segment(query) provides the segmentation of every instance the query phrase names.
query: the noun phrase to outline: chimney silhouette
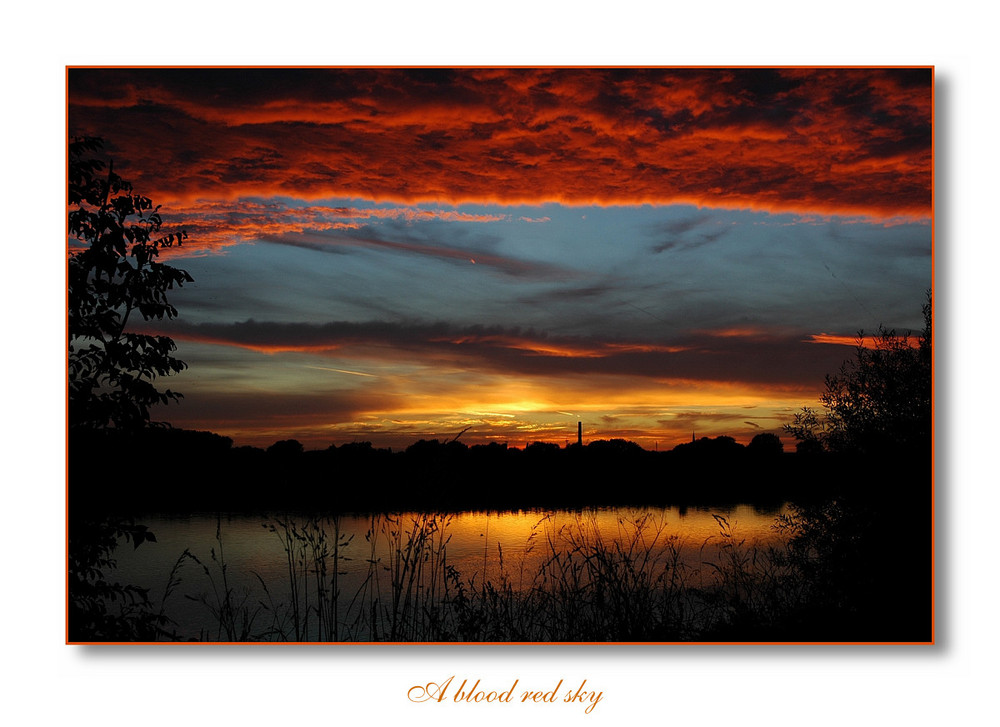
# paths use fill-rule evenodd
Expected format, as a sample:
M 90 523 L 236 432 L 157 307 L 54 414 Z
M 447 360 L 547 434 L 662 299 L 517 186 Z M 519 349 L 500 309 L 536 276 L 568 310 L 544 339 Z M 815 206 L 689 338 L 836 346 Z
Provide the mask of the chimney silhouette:
M 582 421 L 578 421 L 578 440 L 577 444 L 581 446 L 582 446 Z

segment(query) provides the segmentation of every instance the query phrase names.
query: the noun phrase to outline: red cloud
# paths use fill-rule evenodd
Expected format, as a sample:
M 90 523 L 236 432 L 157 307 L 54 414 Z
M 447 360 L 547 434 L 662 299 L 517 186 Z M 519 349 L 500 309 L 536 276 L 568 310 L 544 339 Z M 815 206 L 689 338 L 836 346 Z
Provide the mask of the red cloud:
M 283 194 L 308 199 L 348 197 L 404 202 L 621 204 L 681 202 L 776 211 L 926 219 L 930 216 L 932 175 L 932 72 L 928 69 L 71 69 L 69 74 L 70 134 L 101 135 L 139 189 L 162 202 Z

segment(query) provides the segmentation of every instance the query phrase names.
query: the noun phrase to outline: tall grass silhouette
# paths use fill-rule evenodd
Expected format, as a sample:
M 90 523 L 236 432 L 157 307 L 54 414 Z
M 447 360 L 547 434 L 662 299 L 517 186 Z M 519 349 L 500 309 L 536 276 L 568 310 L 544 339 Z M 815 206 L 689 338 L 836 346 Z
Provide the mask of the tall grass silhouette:
M 648 513 L 618 516 L 616 533 L 603 532 L 594 514 L 579 514 L 569 523 L 556 524 L 550 516 L 541 517 L 531 530 L 522 549 L 512 560 L 498 543 L 495 552 L 485 552 L 483 570 L 463 571 L 449 559 L 450 525 L 454 516 L 446 513 L 372 514 L 363 540 L 344 533 L 338 516 L 274 517 L 262 525 L 279 540 L 284 556 L 284 577 L 270 582 L 254 571 L 252 585 L 234 588 L 228 572 L 220 523 L 209 559 L 202 561 L 186 550 L 179 562 L 190 560 L 201 567 L 207 589 L 195 598 L 214 627 L 201 629 L 199 639 L 213 641 L 367 642 L 633 642 L 729 639 L 734 633 L 767 634 L 801 606 L 808 592 L 787 544 L 765 545 L 739 538 L 738 529 L 724 517 L 715 515 L 719 533 L 693 545 L 670 533 L 663 517 Z M 355 572 L 349 592 L 342 591 L 348 566 Z

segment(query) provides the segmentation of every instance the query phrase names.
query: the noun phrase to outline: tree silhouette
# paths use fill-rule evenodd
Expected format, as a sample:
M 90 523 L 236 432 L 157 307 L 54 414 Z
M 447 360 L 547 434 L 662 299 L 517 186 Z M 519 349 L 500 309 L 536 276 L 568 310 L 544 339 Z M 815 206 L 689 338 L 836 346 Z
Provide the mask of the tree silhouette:
M 800 441 L 799 451 L 815 450 L 821 447 L 829 451 L 868 454 L 883 452 L 930 452 L 932 416 L 932 300 L 930 293 L 923 308 L 924 328 L 914 346 L 909 334 L 897 335 L 896 331 L 880 327 L 870 346 L 865 345 L 863 331 L 859 332 L 855 357 L 844 362 L 837 374 L 826 375 L 825 390 L 820 399 L 826 414 L 822 416 L 810 408 L 803 408 L 784 429 Z
M 133 519 L 107 514 L 93 498 L 91 484 L 111 456 L 120 467 L 123 453 L 112 433 L 134 434 L 150 423 L 149 406 L 180 399 L 180 393 L 156 390 L 153 379 L 183 370 L 187 366 L 171 354 L 176 348 L 170 337 L 146 335 L 127 329 L 136 311 L 144 320 L 174 318 L 178 311 L 167 301 L 167 291 L 193 280 L 187 272 L 157 261 L 161 249 L 181 244 L 186 232 L 160 236 L 161 217 L 149 198 L 134 193 L 132 185 L 96 155 L 104 147 L 100 138 L 72 138 L 68 150 L 68 228 L 70 239 L 68 262 L 68 388 L 71 480 L 68 561 L 68 640 L 148 640 L 164 634 L 165 620 L 153 611 L 145 590 L 114 581 L 114 552 L 121 540 L 137 546 L 156 537 Z
M 150 423 L 149 406 L 179 399 L 181 395 L 168 389 L 160 393 L 153 384 L 154 378 L 181 371 L 187 365 L 170 354 L 176 349 L 170 337 L 146 335 L 126 330 L 135 311 L 146 320 L 176 317 L 177 311 L 167 300 L 166 291 L 193 280 L 187 272 L 157 261 L 161 249 L 181 244 L 186 232 L 158 236 L 163 220 L 149 198 L 134 193 L 132 185 L 95 155 L 104 145 L 100 139 L 86 137 L 69 141 L 68 189 L 70 248 L 68 264 L 69 418 L 70 427 L 133 429 Z
M 769 432 L 762 432 L 753 437 L 747 447 L 747 451 L 755 456 L 766 457 L 771 457 L 783 454 L 783 444 L 778 436 Z

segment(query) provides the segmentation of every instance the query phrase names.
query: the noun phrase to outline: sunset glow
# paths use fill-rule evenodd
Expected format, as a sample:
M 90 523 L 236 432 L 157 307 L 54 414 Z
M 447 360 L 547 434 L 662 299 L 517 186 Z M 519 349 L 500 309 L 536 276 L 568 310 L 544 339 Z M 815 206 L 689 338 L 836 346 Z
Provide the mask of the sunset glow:
M 68 70 L 69 134 L 102 137 L 117 170 L 161 207 L 165 230 L 186 229 L 188 242 L 163 254 L 196 281 L 170 293 L 180 318 L 136 324 L 138 330 L 172 336 L 189 369 L 168 381 L 185 399 L 152 415 L 180 427 L 210 430 L 259 447 L 293 437 L 312 449 L 359 440 L 399 449 L 423 437 L 485 443 L 574 442 L 579 421 L 587 440 L 621 437 L 661 450 L 699 436 L 729 435 L 744 443 L 760 432 L 778 433 L 801 406 L 816 406 L 825 374 L 838 370 L 862 330 L 918 330 L 924 293 L 932 284 L 932 74 L 929 68 L 641 69 L 148 69 L 78 68 Z

